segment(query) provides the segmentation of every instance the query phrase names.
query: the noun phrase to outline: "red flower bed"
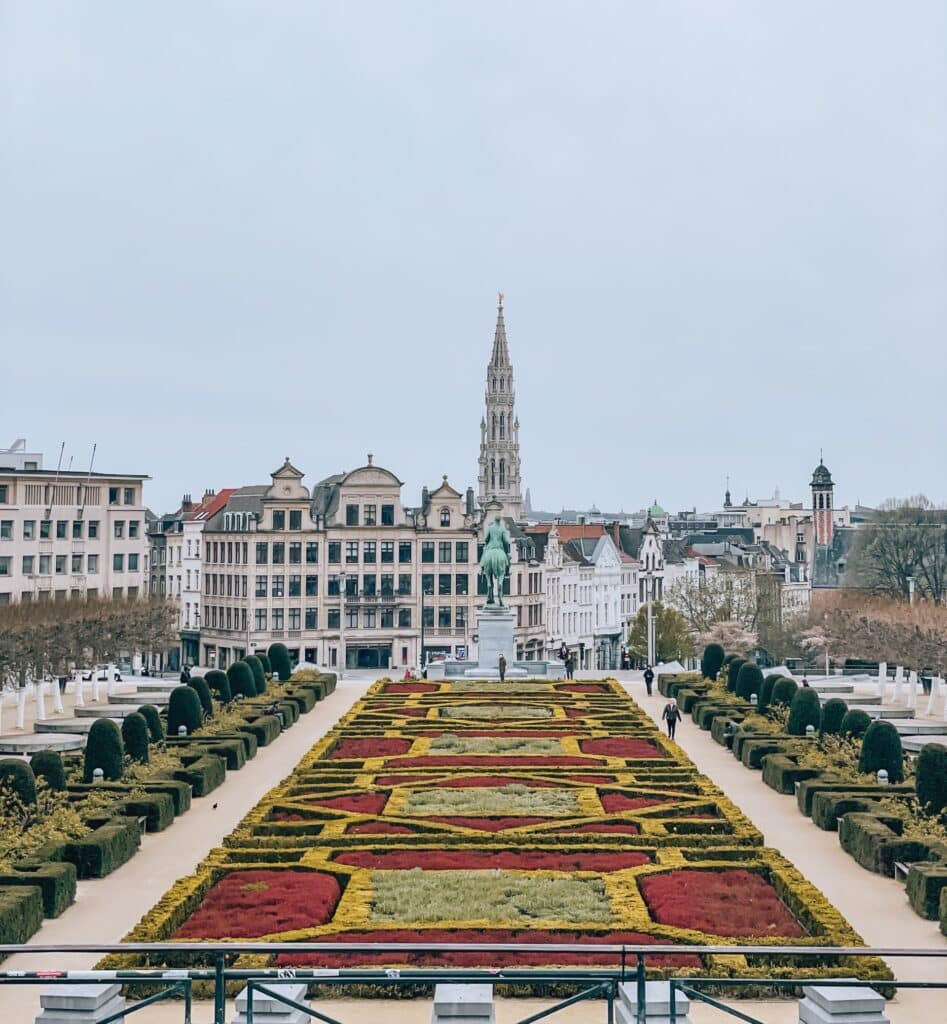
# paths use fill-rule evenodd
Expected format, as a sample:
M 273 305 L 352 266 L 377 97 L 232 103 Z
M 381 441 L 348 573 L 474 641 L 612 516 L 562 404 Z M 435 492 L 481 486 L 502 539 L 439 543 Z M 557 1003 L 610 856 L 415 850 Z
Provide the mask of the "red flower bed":
M 345 835 L 354 834 L 384 835 L 389 834 L 416 834 L 416 830 L 408 826 L 382 821 L 365 822 L 349 825 L 345 830 Z
M 637 866 L 651 862 L 648 855 L 635 851 L 610 853 L 594 852 L 584 853 L 544 851 L 513 851 L 507 850 L 496 852 L 473 850 L 450 851 L 432 850 L 408 850 L 391 852 L 349 851 L 341 853 L 334 858 L 337 863 L 372 869 L 403 870 L 418 868 L 425 870 L 457 870 L 496 869 L 586 871 L 609 872 Z
M 256 938 L 270 934 L 313 927 L 330 922 L 341 895 L 339 884 L 333 876 L 316 872 L 293 870 L 249 870 L 233 872 L 224 877 L 209 890 L 198 908 L 173 935 L 175 939 L 191 939 Z
M 605 737 L 603 738 L 589 739 L 580 741 L 580 748 L 583 753 L 632 758 L 661 758 L 665 756 L 654 744 L 646 740 L 627 737 Z
M 630 797 L 623 793 L 606 793 L 601 795 L 600 801 L 605 811 L 611 813 L 615 813 L 626 810 L 635 810 L 665 804 L 673 801 L 658 798 L 636 797 Z
M 694 929 L 726 937 L 771 937 L 802 938 L 806 933 L 784 905 L 773 887 L 758 874 L 741 869 L 710 871 L 682 869 L 641 878 L 640 888 L 652 915 L 659 923 Z
M 381 814 L 387 802 L 389 794 L 385 793 L 361 793 L 307 801 L 310 805 L 365 814 Z
M 569 707 L 568 706 L 565 710 L 566 717 L 573 719 L 582 719 L 587 718 L 594 713 L 587 710 Z
M 388 769 L 399 768 L 489 767 L 538 767 L 542 766 L 571 767 L 593 766 L 598 762 L 594 758 L 571 756 L 523 756 L 487 755 L 462 755 L 446 756 L 416 756 L 386 760 L 385 765 Z
M 270 815 L 269 820 L 275 822 L 289 822 L 305 820 L 301 814 L 282 811 L 275 811 Z
M 586 693 L 610 693 L 609 688 L 601 684 L 587 683 L 567 683 L 569 684 L 559 685 L 554 688 L 559 691 L 577 694 Z
M 276 957 L 274 967 L 328 967 L 381 966 L 397 963 L 407 963 L 417 967 L 541 966 L 566 963 L 575 966 L 619 966 L 618 954 L 595 952 L 596 944 L 668 945 L 667 940 L 641 933 L 624 931 L 596 934 L 572 931 L 473 929 L 388 930 L 340 933 L 313 939 L 317 942 L 354 943 L 368 947 L 362 953 L 284 954 Z M 544 944 L 551 943 L 589 945 L 589 953 L 557 954 L 537 952 L 467 952 L 393 953 L 371 952 L 371 943 L 421 943 L 437 944 L 460 943 Z M 658 955 L 646 961 L 652 966 L 698 968 L 702 965 L 698 955 Z
M 389 683 L 385 685 L 383 693 L 388 694 L 400 694 L 423 693 L 436 692 L 439 688 L 438 684 L 415 681 L 404 681 L 406 682 Z
M 494 818 L 484 817 L 438 816 L 434 817 L 425 817 L 425 821 L 433 821 L 490 832 L 496 832 L 549 821 L 550 819 L 542 817 L 498 817 Z
M 356 737 L 341 739 L 331 752 L 330 759 L 361 759 L 405 754 L 411 748 L 413 741 L 409 739 L 384 737 Z
M 582 825 L 565 827 L 549 830 L 553 834 L 570 834 L 589 833 L 612 834 L 629 834 L 636 835 L 640 833 L 639 827 L 632 823 L 618 823 L 600 824 L 591 823 Z

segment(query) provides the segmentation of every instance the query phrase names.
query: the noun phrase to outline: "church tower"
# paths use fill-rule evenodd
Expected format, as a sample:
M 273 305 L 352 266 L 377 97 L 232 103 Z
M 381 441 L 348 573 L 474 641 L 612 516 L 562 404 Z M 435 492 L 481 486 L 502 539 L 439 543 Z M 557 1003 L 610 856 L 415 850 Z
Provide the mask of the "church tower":
M 815 538 L 816 546 L 826 546 L 831 544 L 833 536 L 833 499 L 834 483 L 830 473 L 820 457 L 820 462 L 814 471 L 810 485 L 812 493 L 812 510 Z
M 523 514 L 519 445 L 519 422 L 516 416 L 513 371 L 509 357 L 503 311 L 503 294 L 500 292 L 493 349 L 487 372 L 485 399 L 485 415 L 481 422 L 481 436 L 478 478 L 478 496 L 481 507 L 492 500 L 503 505 L 502 515 L 521 521 Z

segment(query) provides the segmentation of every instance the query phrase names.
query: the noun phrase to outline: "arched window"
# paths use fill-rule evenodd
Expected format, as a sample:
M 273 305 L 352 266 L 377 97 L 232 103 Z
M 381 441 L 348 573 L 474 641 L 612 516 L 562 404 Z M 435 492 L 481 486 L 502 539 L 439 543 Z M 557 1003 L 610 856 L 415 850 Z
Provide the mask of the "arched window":
M 503 392 L 504 390 L 504 379 L 500 377 L 500 391 Z
M 831 494 L 827 494 L 826 497 L 826 509 L 831 509 Z
M 491 487 L 494 488 L 496 487 L 496 460 L 491 458 Z
M 492 432 L 491 436 L 492 440 L 497 440 L 497 417 L 495 413 L 492 416 Z
M 440 525 L 443 527 L 449 527 L 451 522 L 451 516 L 449 508 L 442 508 L 440 511 Z
M 497 390 L 497 378 L 493 378 L 492 383 L 492 389 L 495 393 Z
M 505 414 L 501 413 L 499 423 L 499 436 L 501 440 L 505 438 Z
M 821 493 L 818 497 L 818 508 L 823 510 L 824 506 L 824 497 Z
M 499 485 L 501 489 L 505 488 L 506 484 L 505 475 L 505 459 L 501 458 L 499 466 Z

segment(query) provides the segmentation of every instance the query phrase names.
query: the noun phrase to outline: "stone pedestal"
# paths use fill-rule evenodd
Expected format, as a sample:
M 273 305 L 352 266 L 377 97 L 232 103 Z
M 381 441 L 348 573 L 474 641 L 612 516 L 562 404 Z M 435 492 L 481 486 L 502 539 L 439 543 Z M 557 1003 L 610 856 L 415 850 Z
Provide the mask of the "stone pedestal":
M 799 1024 L 889 1024 L 888 1018 L 884 1015 L 885 998 L 869 987 L 853 984 L 849 986 L 808 986 L 803 988 L 804 998 L 799 1001 Z
M 432 1024 L 495 1024 L 495 1011 L 493 1001 L 493 986 L 486 984 L 437 984 L 435 988 Z
M 645 986 L 645 1004 L 648 1024 L 670 1024 L 670 983 L 663 981 L 646 981 Z M 618 1024 L 636 1024 L 638 1007 L 637 1000 L 637 983 L 631 982 L 619 985 L 619 1000 L 615 1007 L 615 1019 Z M 675 1024 L 693 1024 L 687 1015 L 690 1003 L 687 996 L 678 990 L 675 999 Z
M 260 992 L 255 990 L 253 1000 L 253 1019 L 256 1024 L 307 1024 L 314 1019 L 304 1012 Z M 269 986 L 273 992 L 282 994 L 300 1004 L 307 1004 L 306 995 L 307 987 L 306 983 L 279 984 L 275 983 Z M 237 1013 L 231 1020 L 231 1024 L 247 1024 L 247 991 L 245 987 L 238 995 L 235 1002 Z
M 41 1013 L 35 1018 L 35 1024 L 95 1024 L 125 1009 L 126 1003 L 119 984 L 89 984 L 57 985 L 40 994 Z M 120 1024 L 125 1018 L 118 1018 Z
M 497 672 L 500 654 L 505 656 L 508 668 L 513 669 L 515 657 L 514 630 L 514 614 L 507 608 L 485 608 L 477 613 L 477 631 L 479 635 L 478 648 L 478 667 L 489 672 Z

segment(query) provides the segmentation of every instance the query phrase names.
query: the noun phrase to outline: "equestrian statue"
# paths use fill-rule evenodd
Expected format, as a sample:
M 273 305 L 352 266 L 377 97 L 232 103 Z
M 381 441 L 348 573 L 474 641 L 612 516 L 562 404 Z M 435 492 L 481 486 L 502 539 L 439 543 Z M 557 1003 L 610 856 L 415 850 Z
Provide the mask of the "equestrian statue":
M 505 607 L 502 600 L 504 580 L 508 573 L 510 562 L 510 537 L 499 516 L 497 516 L 486 532 L 483 551 L 479 565 L 479 573 L 486 582 L 488 596 L 486 607 Z

